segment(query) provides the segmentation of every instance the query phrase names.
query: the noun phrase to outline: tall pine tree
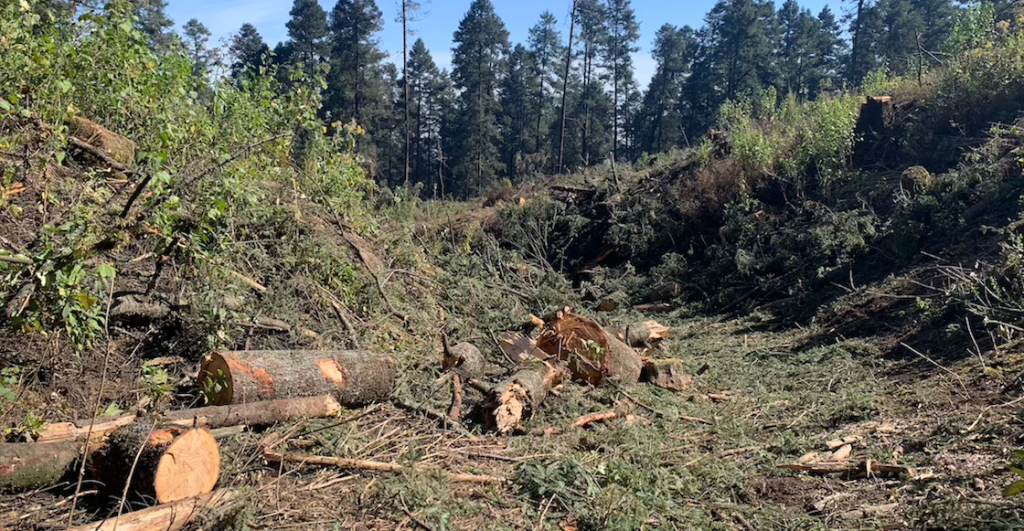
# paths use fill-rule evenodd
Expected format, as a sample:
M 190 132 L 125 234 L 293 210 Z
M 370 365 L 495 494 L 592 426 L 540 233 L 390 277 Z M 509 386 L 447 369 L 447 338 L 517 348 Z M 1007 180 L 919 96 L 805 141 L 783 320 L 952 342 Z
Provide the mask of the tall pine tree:
M 529 51 L 533 57 L 532 64 L 535 70 L 536 83 L 532 103 L 537 109 L 534 136 L 535 144 L 534 153 L 543 153 L 549 160 L 552 156 L 547 134 L 550 125 L 556 118 L 554 113 L 558 95 L 561 89 L 562 66 L 564 62 L 565 52 L 557 26 L 557 20 L 549 11 L 545 11 L 537 24 L 529 29 L 528 40 Z
M 246 73 L 262 65 L 265 57 L 269 52 L 269 48 L 255 27 L 249 23 L 244 23 L 238 33 L 232 37 L 228 52 L 232 61 L 230 69 L 232 78 L 236 80 L 242 79 Z
M 331 47 L 330 68 L 325 104 L 332 120 L 348 121 L 354 119 L 373 135 L 376 131 L 377 121 L 390 103 L 385 99 L 386 93 L 381 75 L 381 62 L 386 55 L 380 51 L 376 36 L 383 28 L 382 15 L 374 0 L 339 0 L 330 14 L 330 43 Z
M 625 125 L 630 122 L 629 110 L 631 106 L 629 97 L 635 89 L 633 70 L 632 54 L 639 49 L 636 44 L 639 39 L 640 28 L 629 0 L 608 0 L 606 11 L 606 37 L 604 49 L 604 57 L 611 76 L 613 101 L 612 138 L 612 152 L 613 162 L 618 159 L 620 146 L 625 141 L 621 134 Z
M 456 135 L 453 139 L 454 179 L 452 192 L 464 195 L 480 191 L 494 183 L 502 168 L 499 155 L 499 131 L 497 117 L 501 108 L 497 93 L 505 68 L 505 60 L 509 50 L 508 33 L 489 0 L 474 0 L 454 35 L 452 79 L 459 95 L 456 123 Z
M 502 112 L 501 119 L 502 159 L 505 165 L 506 174 L 513 179 L 520 177 L 523 173 L 537 170 L 543 167 L 543 161 L 532 156 L 536 142 L 534 138 L 536 117 L 541 111 L 531 101 L 539 89 L 538 85 L 539 79 L 532 74 L 536 71 L 533 55 L 521 44 L 513 49 L 507 61 L 508 71 L 501 85 L 501 96 Z
M 329 50 L 329 46 L 327 40 L 328 32 L 326 11 L 322 8 L 316 0 L 295 0 L 290 13 L 290 20 L 286 23 L 289 39 L 282 51 L 286 51 L 291 63 L 299 65 L 306 77 L 312 78 L 317 69 L 324 60 Z

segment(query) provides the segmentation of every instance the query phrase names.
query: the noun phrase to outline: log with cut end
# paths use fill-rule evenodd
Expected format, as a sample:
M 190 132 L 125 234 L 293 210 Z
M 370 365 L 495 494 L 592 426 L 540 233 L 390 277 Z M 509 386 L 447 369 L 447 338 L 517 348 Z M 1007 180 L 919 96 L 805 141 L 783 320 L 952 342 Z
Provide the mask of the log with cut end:
M 685 370 L 681 361 L 677 359 L 662 359 L 660 360 L 648 360 L 644 362 L 641 380 L 666 389 L 679 392 L 686 390 L 692 383 L 693 378 L 685 373 Z
M 236 489 L 220 489 L 216 491 L 167 504 L 123 514 L 119 517 L 112 517 L 101 522 L 95 522 L 69 528 L 68 531 L 178 531 L 190 523 L 202 519 L 217 520 L 225 514 L 230 513 L 242 496 Z
M 616 337 L 630 346 L 635 347 L 654 347 L 668 336 L 670 329 L 652 320 L 636 323 L 619 329 L 616 334 Z
M 564 375 L 563 370 L 559 367 L 540 360 L 530 360 L 525 363 L 510 377 L 493 387 L 483 405 L 484 418 L 501 433 L 507 433 L 515 429 L 521 421 L 529 417 L 543 402 L 552 388 L 562 381 Z
M 0 443 L 0 492 L 25 490 L 49 486 L 57 483 L 70 470 L 81 454 L 82 446 L 72 442 L 42 445 L 34 443 Z
M 243 404 L 257 401 L 323 395 L 331 395 L 344 407 L 355 407 L 386 400 L 390 397 L 395 383 L 394 360 L 387 355 L 361 350 L 329 351 L 285 350 L 281 351 L 227 351 L 210 353 L 202 363 L 198 379 L 198 387 L 212 405 Z
M 313 396 L 222 406 L 214 406 L 176 411 L 165 414 L 160 420 L 160 425 L 172 425 L 184 428 L 195 426 L 213 428 L 241 425 L 260 426 L 289 422 L 301 419 L 337 416 L 341 411 L 341 406 L 333 396 L 329 395 Z
M 598 385 L 608 376 L 626 384 L 632 384 L 638 381 L 641 373 L 642 365 L 639 355 L 630 347 L 610 334 L 594 321 L 572 313 L 567 309 L 557 313 L 554 319 L 548 320 L 537 341 L 537 347 L 554 358 L 567 363 L 569 369 L 574 379 L 584 381 L 592 385 Z
M 219 479 L 221 463 L 219 446 L 214 436 L 205 428 L 182 429 L 156 427 L 152 421 L 140 421 L 112 433 L 101 467 L 103 478 L 109 488 L 121 490 L 130 479 L 130 501 L 149 504 L 154 500 L 158 503 L 168 503 L 193 497 L 211 492 Z

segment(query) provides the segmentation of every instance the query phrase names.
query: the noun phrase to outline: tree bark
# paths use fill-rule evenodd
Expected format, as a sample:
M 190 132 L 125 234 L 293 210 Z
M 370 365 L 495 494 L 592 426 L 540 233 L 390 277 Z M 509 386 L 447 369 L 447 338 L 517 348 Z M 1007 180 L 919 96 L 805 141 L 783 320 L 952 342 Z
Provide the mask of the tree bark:
M 444 476 L 453 482 L 460 482 L 484 484 L 505 482 L 507 478 L 485 475 L 479 475 L 448 472 L 437 468 L 417 467 L 407 467 L 399 464 L 367 460 L 314 455 L 292 452 L 278 452 L 266 449 L 264 456 L 268 461 L 327 466 L 333 466 L 344 469 L 400 473 L 406 471 L 435 471 Z
M 214 492 L 171 503 L 121 515 L 120 517 L 69 528 L 67 531 L 134 531 L 178 531 L 187 524 L 201 517 L 210 515 L 233 505 L 241 496 L 236 489 L 221 489 Z
M 33 443 L 0 443 L 0 492 L 34 489 L 56 484 L 72 467 L 81 454 L 81 445 L 73 442 L 63 442 L 65 443 L 41 445 Z
M 563 80 L 562 100 L 561 109 L 560 141 L 557 173 L 563 172 L 564 150 L 564 140 L 566 125 L 566 112 L 567 90 L 572 59 L 572 48 L 576 9 L 577 5 L 576 0 L 573 0 L 572 9 L 570 19 L 570 32 L 568 41 L 565 74 Z
M 230 351 L 210 353 L 202 362 L 197 384 L 213 405 L 244 404 L 256 401 L 331 394 L 343 407 L 360 406 L 389 399 L 395 383 L 394 360 L 386 355 L 361 350 L 325 351 L 286 350 L 282 351 Z
M 341 406 L 335 398 L 329 395 L 304 397 L 222 406 L 214 406 L 176 411 L 165 414 L 161 420 L 161 425 L 172 425 L 185 428 L 193 426 L 211 428 L 216 428 L 240 425 L 263 426 L 294 421 L 300 419 L 329 417 L 338 415 L 341 411 Z
M 453 346 L 449 346 L 447 337 L 442 336 L 444 347 L 444 353 L 443 368 L 448 371 L 453 371 L 464 379 L 483 379 L 486 375 L 486 362 L 483 355 L 479 349 L 473 345 L 468 343 L 458 343 Z
M 549 320 L 537 341 L 537 347 L 551 356 L 566 363 L 574 379 L 584 381 L 591 385 L 598 385 L 607 377 L 614 378 L 625 384 L 635 384 L 640 376 L 642 365 L 640 358 L 633 349 L 606 331 L 597 323 L 584 317 L 566 311 L 557 312 L 554 319 Z
M 169 503 L 211 492 L 219 479 L 221 463 L 219 446 L 213 435 L 205 428 L 182 430 L 178 428 L 157 428 L 153 422 L 138 422 L 111 434 L 110 442 L 100 467 L 102 477 L 109 488 L 123 489 L 127 483 L 130 488 L 130 502 L 141 502 L 148 505 L 154 500 L 158 503 Z
M 521 421 L 529 417 L 543 403 L 551 389 L 562 381 L 564 372 L 562 368 L 540 360 L 527 360 L 513 375 L 492 388 L 483 405 L 484 416 L 488 424 L 493 426 L 501 433 L 507 433 L 518 427 Z
M 661 360 L 649 360 L 644 363 L 641 378 L 642 381 L 673 391 L 680 392 L 686 390 L 692 384 L 693 378 L 685 373 L 682 362 L 677 359 L 663 359 Z

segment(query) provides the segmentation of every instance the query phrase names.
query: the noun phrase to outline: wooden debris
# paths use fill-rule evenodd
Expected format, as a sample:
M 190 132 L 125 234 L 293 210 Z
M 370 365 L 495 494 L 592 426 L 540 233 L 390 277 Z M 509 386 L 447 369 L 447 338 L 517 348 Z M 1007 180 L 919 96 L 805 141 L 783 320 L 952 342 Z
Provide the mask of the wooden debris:
M 852 445 L 848 444 L 845 444 L 834 452 L 831 457 L 832 461 L 842 462 L 849 458 L 852 454 Z
M 63 442 L 58 444 L 12 443 L 0 443 L 0 492 L 27 490 L 49 486 L 55 484 L 70 470 L 81 454 L 81 445 L 73 442 Z
M 219 479 L 221 463 L 219 446 L 215 437 L 205 427 L 183 430 L 176 428 L 158 428 L 151 422 L 139 422 L 121 429 L 111 435 L 109 446 L 103 460 L 102 473 L 108 486 L 119 490 L 129 483 L 140 501 L 155 500 L 159 503 L 169 503 L 211 492 Z
M 592 423 L 597 422 L 614 419 L 621 416 L 620 412 L 613 410 L 597 412 L 578 417 L 572 425 L 576 428 L 582 428 Z
M 710 400 L 717 403 L 721 403 L 729 401 L 731 397 L 728 391 L 725 391 L 720 393 L 710 393 L 707 395 Z
M 376 277 L 384 271 L 385 267 L 382 261 L 375 253 L 371 244 L 361 236 L 351 231 L 346 231 L 342 234 L 345 239 L 357 252 L 360 258 L 372 275 Z
M 536 348 L 536 341 L 519 333 L 513 332 L 505 332 L 498 336 L 498 345 L 506 357 L 517 362 L 521 362 L 533 357 L 547 358 L 546 354 Z
M 691 386 L 693 378 L 685 373 L 682 362 L 677 359 L 663 359 L 661 360 L 648 360 L 643 363 L 643 368 L 640 380 L 672 391 L 679 392 L 686 390 Z
M 675 282 L 668 282 L 657 285 L 653 288 L 648 298 L 649 302 L 654 303 L 661 303 L 679 297 L 682 293 L 682 285 Z
M 537 347 L 555 359 L 566 363 L 574 379 L 585 381 L 591 385 L 598 385 L 607 377 L 615 378 L 626 384 L 636 383 L 639 379 L 642 367 L 641 359 L 634 350 L 610 334 L 594 321 L 572 313 L 568 308 L 557 313 L 554 319 L 548 321 L 537 341 Z
M 517 427 L 521 421 L 527 418 L 543 403 L 551 389 L 563 379 L 564 375 L 562 368 L 540 360 L 527 360 L 513 375 L 492 388 L 483 405 L 484 416 L 488 423 L 502 433 L 508 433 Z
M 242 274 L 233 270 L 229 272 L 235 277 L 247 284 L 259 292 L 263 293 L 267 291 L 267 288 L 258 282 L 249 277 Z
M 40 428 L 36 439 L 36 443 L 62 443 L 83 440 L 87 438 L 91 441 L 101 440 L 118 429 L 133 424 L 137 419 L 137 415 L 127 415 L 106 420 L 98 418 L 91 426 L 89 421 L 76 423 L 68 422 L 55 423 L 45 425 Z
M 464 379 L 480 379 L 486 376 L 486 362 L 482 353 L 477 347 L 469 343 L 458 343 L 450 346 L 446 336 L 442 335 L 444 350 L 443 369 L 447 371 L 453 371 Z
M 616 337 L 630 346 L 637 348 L 653 348 L 660 344 L 669 334 L 670 328 L 664 326 L 653 320 L 649 320 L 639 323 L 635 323 L 619 329 L 616 333 Z
M 911 470 L 906 467 L 894 465 L 885 465 L 869 459 L 852 465 L 848 462 L 826 461 L 780 465 L 776 468 L 802 471 L 819 475 L 839 474 L 844 479 L 858 479 L 870 477 L 896 477 L 909 474 Z
M 850 435 L 852 436 L 847 436 L 841 439 L 837 439 L 829 441 L 826 444 L 829 450 L 836 450 L 840 448 L 845 445 L 856 445 L 861 441 L 861 437 L 856 435 Z
M 136 147 L 135 143 L 129 139 L 111 131 L 88 119 L 81 117 L 75 117 L 70 120 L 69 127 L 69 143 L 95 156 L 116 170 L 125 171 L 134 163 Z
M 642 313 L 667 313 L 678 309 L 678 305 L 670 303 L 653 303 L 651 304 L 643 304 L 634 306 L 635 310 Z
M 214 406 L 176 411 L 165 414 L 161 419 L 161 424 L 188 427 L 194 426 L 212 428 L 216 428 L 239 425 L 262 426 L 296 421 L 302 419 L 333 417 L 341 413 L 342 407 L 332 395 L 311 396 L 224 406 Z
M 861 519 L 882 516 L 893 513 L 898 509 L 899 503 L 891 503 L 889 504 L 870 506 L 861 506 L 860 508 L 842 513 L 837 516 L 842 519 Z
M 725 450 L 721 452 L 720 457 L 724 458 L 726 457 L 738 455 L 764 450 L 768 448 L 768 446 L 761 445 L 757 446 L 753 446 L 741 448 Z
M 368 351 L 319 351 L 286 350 L 282 351 L 230 351 L 210 353 L 202 362 L 197 384 L 213 405 L 242 404 L 269 399 L 314 396 L 330 394 L 344 407 L 360 406 L 388 399 L 392 392 L 395 380 L 394 360 L 388 356 Z
M 241 498 L 239 491 L 232 489 L 221 489 L 216 491 L 186 499 L 125 514 L 102 521 L 69 528 L 68 531 L 178 531 L 191 522 L 209 514 L 214 510 L 223 510 L 234 504 L 235 501 Z
M 357 470 L 400 473 L 405 472 L 430 472 L 437 473 L 446 477 L 453 482 L 475 483 L 480 484 L 501 483 L 505 482 L 507 478 L 487 475 L 479 475 L 448 472 L 438 468 L 416 467 L 407 467 L 398 464 L 367 460 L 312 455 L 293 452 L 277 452 L 270 450 L 264 450 L 264 457 L 269 461 L 278 462 L 332 466 L 344 469 Z

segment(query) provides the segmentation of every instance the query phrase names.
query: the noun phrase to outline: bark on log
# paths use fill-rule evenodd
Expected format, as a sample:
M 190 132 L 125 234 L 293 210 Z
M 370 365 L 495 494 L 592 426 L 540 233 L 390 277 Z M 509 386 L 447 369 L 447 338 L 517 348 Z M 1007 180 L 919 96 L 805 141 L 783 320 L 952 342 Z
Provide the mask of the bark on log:
M 552 388 L 562 381 L 564 372 L 562 368 L 540 360 L 528 360 L 510 377 L 492 388 L 483 405 L 484 416 L 488 424 L 494 427 L 501 433 L 507 433 L 515 429 L 521 421 L 529 417 L 543 402 Z
M 638 348 L 643 347 L 654 347 L 669 335 L 670 329 L 653 320 L 650 320 L 639 323 L 635 323 L 620 329 L 616 332 L 616 337 L 630 346 Z
M 186 428 L 193 426 L 215 428 L 239 425 L 261 426 L 287 422 L 305 418 L 321 418 L 339 415 L 342 408 L 335 398 L 329 395 L 313 396 L 222 406 L 214 406 L 176 411 L 165 414 L 159 423 Z
M 446 337 L 442 336 L 445 349 L 444 355 L 443 366 L 444 370 L 449 371 L 453 371 L 464 379 L 480 379 L 486 377 L 486 362 L 483 355 L 479 349 L 473 345 L 468 343 L 458 343 L 450 347 Z
M 644 363 L 641 380 L 666 389 L 678 392 L 686 390 L 692 383 L 692 377 L 686 374 L 682 362 L 677 359 L 664 359 L 660 360 L 649 360 Z
M 201 365 L 198 381 L 199 387 L 213 405 L 242 404 L 256 401 L 330 394 L 344 407 L 360 406 L 389 399 L 395 380 L 394 360 L 388 356 L 367 351 L 314 351 L 286 350 L 282 351 L 249 351 L 213 352 L 206 357 Z
M 112 433 L 102 465 L 102 475 L 108 487 L 120 490 L 130 479 L 131 497 L 128 501 L 152 504 L 153 499 L 158 503 L 169 503 L 211 492 L 220 476 L 221 457 L 218 444 L 214 436 L 205 428 L 183 430 L 176 428 L 156 428 L 152 421 L 145 422 L 141 421 Z
M 88 119 L 81 117 L 74 117 L 70 122 L 70 133 L 81 140 L 98 149 L 99 153 L 92 152 L 109 164 L 111 159 L 122 166 L 114 169 L 125 170 L 134 163 L 136 147 L 135 143 L 127 138 L 111 131 Z
M 34 489 L 56 484 L 70 470 L 81 454 L 81 445 L 71 442 L 42 445 L 32 443 L 0 443 L 0 492 Z
M 556 359 L 567 363 L 574 379 L 581 380 L 593 385 L 598 385 L 606 377 L 613 377 L 626 384 L 635 384 L 640 376 L 642 365 L 640 358 L 633 349 L 606 331 L 594 321 L 572 313 L 566 309 L 557 313 L 555 319 L 549 320 L 537 341 L 537 347 Z
M 137 419 L 137 415 L 127 415 L 108 419 L 98 419 L 90 425 L 90 421 L 70 422 L 64 422 L 45 425 L 40 429 L 36 443 L 59 443 L 83 440 L 87 438 L 91 441 L 101 440 L 120 428 L 133 424 Z
M 113 518 L 69 528 L 68 531 L 136 531 L 178 531 L 192 521 L 218 513 L 223 513 L 241 498 L 239 491 L 232 489 L 221 489 L 216 491 L 171 503 L 121 515 L 119 518 Z

